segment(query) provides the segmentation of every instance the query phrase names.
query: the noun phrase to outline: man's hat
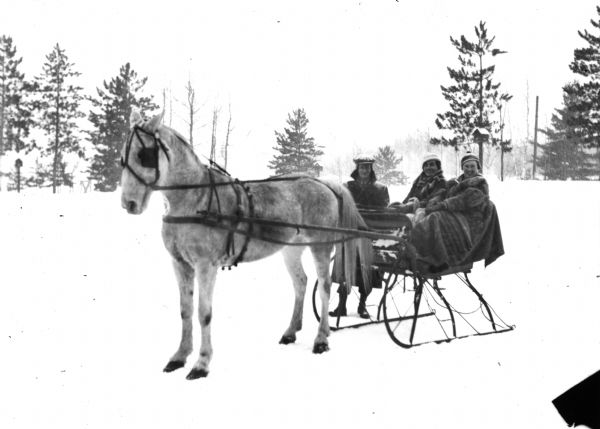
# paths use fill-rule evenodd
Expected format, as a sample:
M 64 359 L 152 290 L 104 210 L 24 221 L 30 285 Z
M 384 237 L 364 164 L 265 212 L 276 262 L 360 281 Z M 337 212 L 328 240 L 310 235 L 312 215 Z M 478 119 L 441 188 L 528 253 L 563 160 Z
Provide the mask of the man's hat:
M 470 152 L 469 152 L 464 156 L 462 157 L 461 162 L 461 168 L 463 168 L 465 163 L 470 161 L 474 161 L 476 162 L 479 169 L 481 169 L 481 164 L 479 159 L 477 156 Z
M 375 163 L 375 159 L 371 156 L 364 154 L 360 154 L 355 157 L 353 161 L 358 165 L 361 164 L 371 164 Z

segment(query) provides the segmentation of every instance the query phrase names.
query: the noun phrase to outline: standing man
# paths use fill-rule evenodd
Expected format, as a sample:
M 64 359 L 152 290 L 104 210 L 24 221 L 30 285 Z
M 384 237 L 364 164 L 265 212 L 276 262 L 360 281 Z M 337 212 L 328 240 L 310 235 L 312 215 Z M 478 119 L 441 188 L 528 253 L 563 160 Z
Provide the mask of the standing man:
M 359 209 L 374 209 L 387 207 L 389 203 L 389 194 L 386 186 L 378 183 L 373 168 L 375 162 L 374 158 L 362 154 L 354 159 L 356 166 L 355 170 L 351 174 L 352 180 L 345 184 Z M 366 300 L 369 293 L 362 281 L 362 276 L 357 274 L 356 279 L 360 294 L 360 299 L 357 312 L 361 318 L 370 318 L 369 314 L 366 308 Z M 347 298 L 347 290 L 345 286 L 341 284 L 338 289 L 339 299 L 339 303 L 337 308 L 329 313 L 331 317 L 347 316 L 346 302 Z M 378 276 L 375 274 L 371 276 L 374 282 L 379 281 Z

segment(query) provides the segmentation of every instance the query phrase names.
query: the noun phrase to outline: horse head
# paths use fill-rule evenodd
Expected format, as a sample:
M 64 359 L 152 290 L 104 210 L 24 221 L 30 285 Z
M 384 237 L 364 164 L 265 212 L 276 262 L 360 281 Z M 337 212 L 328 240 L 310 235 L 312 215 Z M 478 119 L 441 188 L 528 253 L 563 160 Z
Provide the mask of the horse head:
M 130 132 L 121 152 L 121 166 L 123 167 L 121 179 L 121 206 L 131 214 L 141 214 L 146 208 L 152 191 L 160 187 L 168 176 L 169 162 L 169 150 L 163 141 L 167 141 L 166 128 L 161 125 L 163 115 L 159 114 L 148 120 L 144 121 L 139 111 L 133 110 L 130 117 Z

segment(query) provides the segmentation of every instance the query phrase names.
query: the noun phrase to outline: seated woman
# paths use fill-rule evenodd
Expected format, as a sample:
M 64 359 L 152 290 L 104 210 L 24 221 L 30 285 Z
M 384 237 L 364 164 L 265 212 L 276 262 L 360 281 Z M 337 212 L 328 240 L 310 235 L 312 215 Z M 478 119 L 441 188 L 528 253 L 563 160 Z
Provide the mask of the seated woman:
M 389 206 L 401 213 L 414 213 L 417 209 L 426 207 L 434 203 L 442 200 L 446 190 L 446 183 L 441 166 L 441 161 L 438 155 L 433 153 L 426 153 L 423 159 L 422 166 L 422 172 L 415 180 L 408 194 L 402 203 L 396 202 Z
M 456 179 L 448 181 L 445 200 L 431 203 L 425 209 L 426 216 L 416 223 L 412 232 L 411 242 L 415 246 L 426 271 L 439 272 L 448 268 L 469 264 L 484 258 L 487 266 L 504 253 L 499 223 L 495 207 L 489 199 L 489 188 L 487 182 L 480 172 L 480 160 L 474 155 L 469 153 L 460 160 L 463 174 Z

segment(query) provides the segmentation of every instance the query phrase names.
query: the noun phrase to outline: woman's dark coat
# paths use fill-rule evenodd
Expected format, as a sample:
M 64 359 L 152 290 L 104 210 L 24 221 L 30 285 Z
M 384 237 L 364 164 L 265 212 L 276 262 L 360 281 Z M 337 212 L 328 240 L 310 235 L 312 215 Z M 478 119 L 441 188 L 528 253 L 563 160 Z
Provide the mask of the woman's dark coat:
M 347 182 L 345 185 L 351 193 L 355 203 L 359 206 L 366 207 L 387 207 L 389 204 L 389 194 L 386 186 L 376 182 L 376 177 L 374 172 L 372 171 L 368 182 L 363 184 L 358 179 L 358 171 L 356 170 L 350 175 L 354 180 Z
M 413 184 L 408 194 L 402 203 L 405 204 L 412 198 L 417 198 L 419 201 L 419 207 L 424 208 L 430 203 L 442 200 L 446 191 L 446 182 L 443 175 L 443 171 L 441 170 L 431 177 L 422 172 L 413 183 Z

